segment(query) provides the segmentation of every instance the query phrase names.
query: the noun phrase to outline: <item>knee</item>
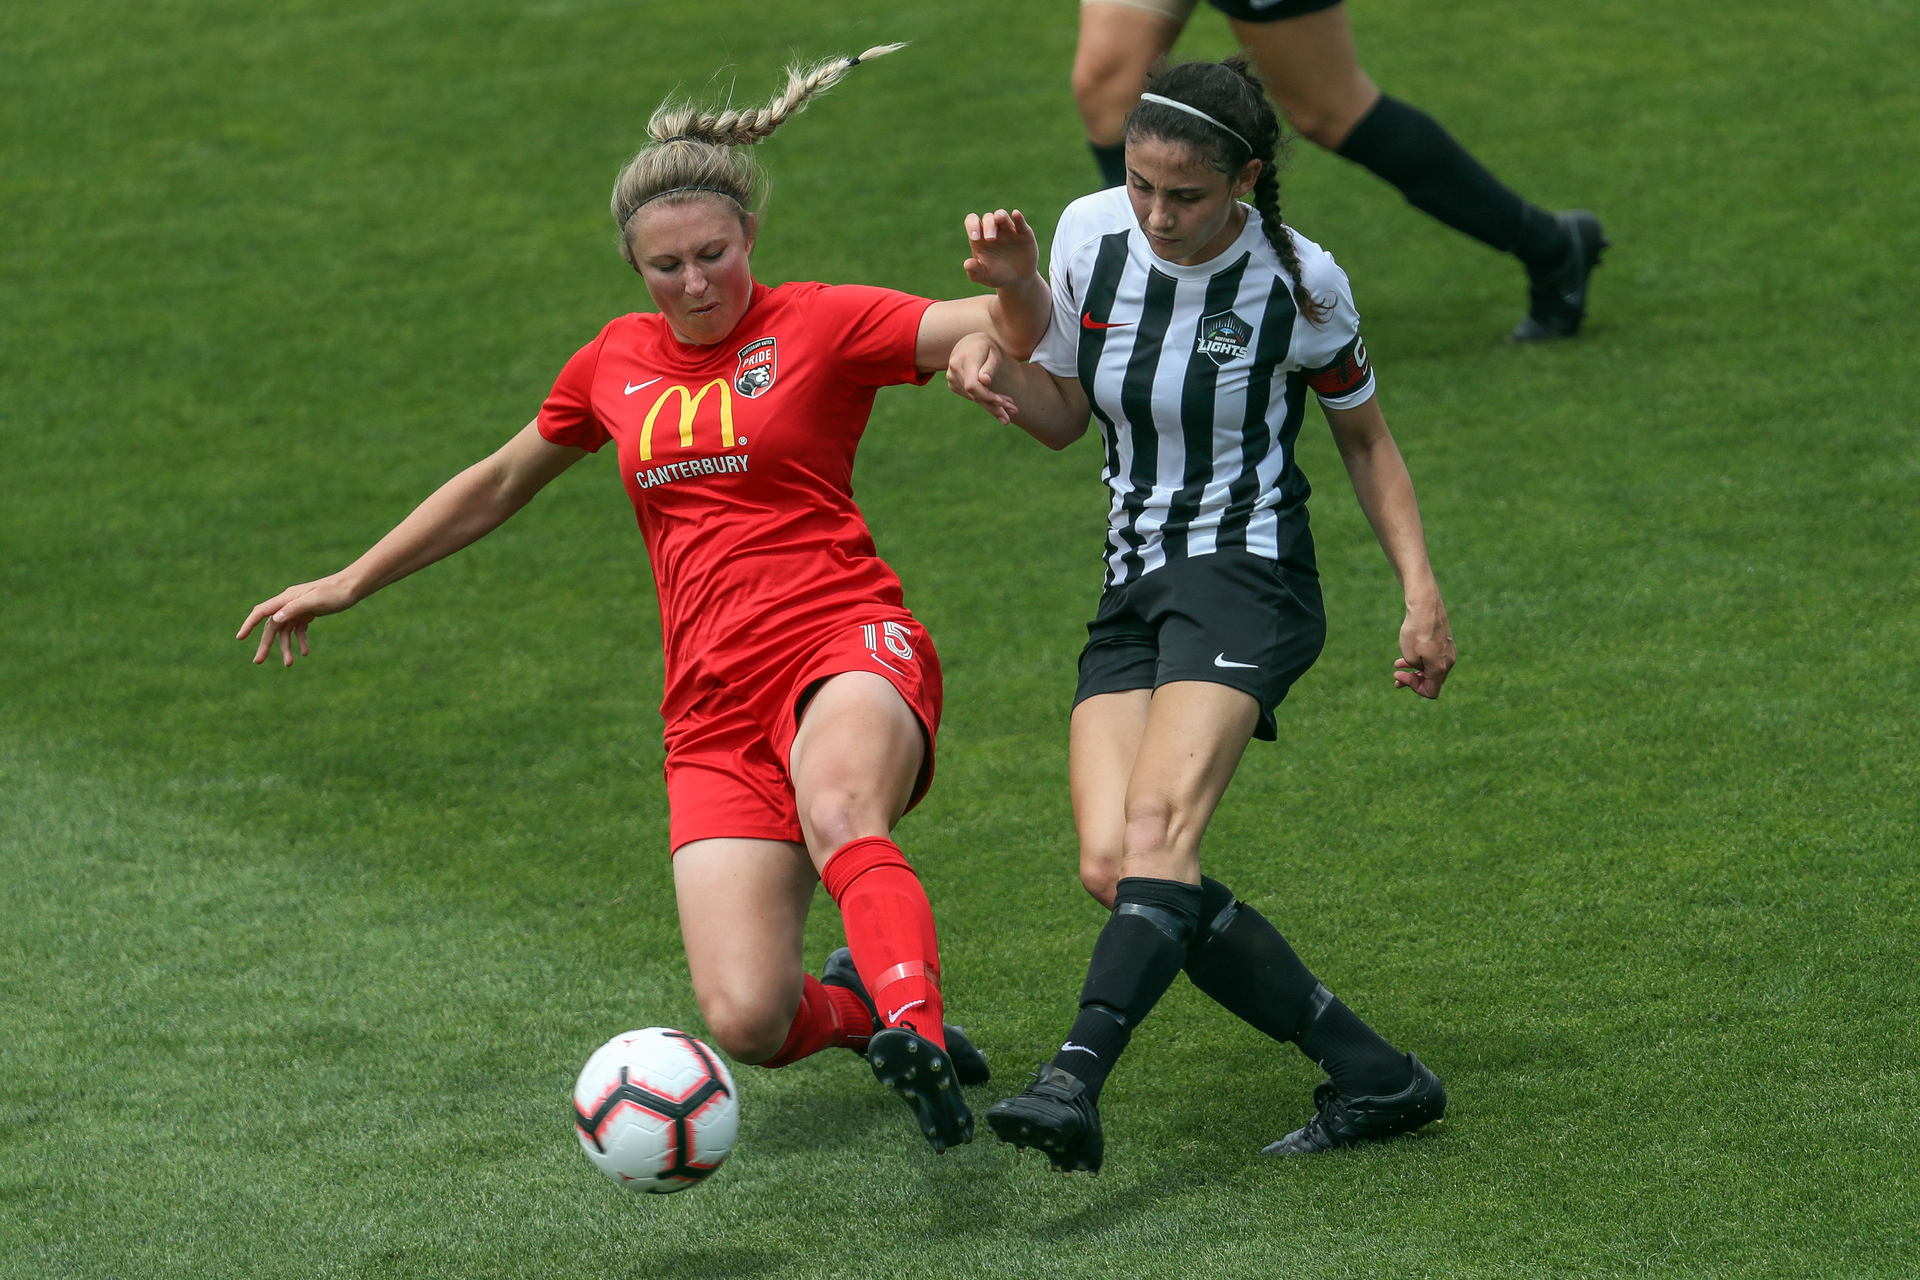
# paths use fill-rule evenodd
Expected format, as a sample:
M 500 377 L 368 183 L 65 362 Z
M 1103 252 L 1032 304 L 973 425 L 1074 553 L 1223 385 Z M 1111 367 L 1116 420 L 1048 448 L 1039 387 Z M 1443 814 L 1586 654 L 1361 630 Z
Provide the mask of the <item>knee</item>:
M 1358 73 L 1350 80 L 1312 94 L 1294 92 L 1276 94 L 1275 101 L 1291 126 L 1304 137 L 1327 150 L 1337 150 L 1358 123 L 1371 109 L 1378 96 L 1378 91 L 1364 73 Z
M 1080 880 L 1087 892 L 1109 910 L 1113 905 L 1120 876 L 1120 858 L 1116 853 L 1108 857 L 1104 851 L 1092 852 L 1083 850 L 1080 866 Z
M 721 997 L 701 1001 L 701 1011 L 711 1036 L 718 1047 L 735 1060 L 747 1064 L 756 1064 L 774 1056 L 781 1048 L 792 1022 L 792 1013 L 782 1016 L 763 1002 Z
M 1083 116 L 1095 114 L 1122 113 L 1130 109 L 1141 89 L 1141 78 L 1126 60 L 1097 54 L 1083 54 L 1075 60 L 1071 75 L 1072 90 Z
M 1303 137 L 1328 150 L 1336 150 L 1355 122 L 1345 118 L 1345 113 L 1331 110 L 1326 105 L 1301 99 L 1293 99 L 1279 104 L 1290 125 Z
M 830 851 L 871 832 L 877 820 L 885 831 L 884 817 L 877 814 L 870 798 L 847 787 L 823 787 L 808 795 L 802 819 L 804 828 L 811 832 L 823 850 Z
M 1127 797 L 1125 809 L 1126 854 L 1157 853 L 1170 845 L 1180 816 L 1180 807 L 1173 797 L 1163 792 L 1149 792 Z

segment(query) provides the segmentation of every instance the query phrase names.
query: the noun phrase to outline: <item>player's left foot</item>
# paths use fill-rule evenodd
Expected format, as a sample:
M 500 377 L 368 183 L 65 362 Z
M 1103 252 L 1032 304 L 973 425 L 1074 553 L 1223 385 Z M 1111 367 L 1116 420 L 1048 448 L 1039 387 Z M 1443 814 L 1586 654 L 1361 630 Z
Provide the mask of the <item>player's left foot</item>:
M 990 1068 L 984 1056 L 971 1042 L 961 1027 L 943 1023 L 944 1036 L 957 1080 L 963 1086 L 971 1087 L 987 1083 L 991 1077 Z M 882 1025 L 873 1002 L 866 992 L 848 947 L 841 947 L 830 954 L 823 968 L 820 980 L 823 985 L 843 987 L 853 993 L 865 1006 L 874 1028 Z M 868 1046 L 848 1044 L 850 1050 L 863 1057 L 868 1055 Z
M 973 1118 L 955 1074 L 951 1053 L 903 1026 L 876 1031 L 870 1042 L 867 1057 L 877 1080 L 893 1090 L 912 1108 L 919 1126 L 936 1153 L 973 1140 Z
M 1530 276 L 1529 311 L 1512 333 L 1511 340 L 1520 343 L 1575 336 L 1585 317 L 1589 279 L 1610 243 L 1595 215 L 1582 210 L 1573 210 L 1554 215 L 1571 242 L 1567 256 L 1552 271 Z
M 1406 1057 L 1415 1079 L 1402 1091 L 1388 1096 L 1342 1096 L 1331 1080 L 1323 1081 L 1315 1090 L 1316 1115 L 1304 1126 L 1261 1150 L 1263 1155 L 1311 1154 L 1409 1132 L 1444 1115 L 1447 1097 L 1439 1079 L 1410 1052 Z

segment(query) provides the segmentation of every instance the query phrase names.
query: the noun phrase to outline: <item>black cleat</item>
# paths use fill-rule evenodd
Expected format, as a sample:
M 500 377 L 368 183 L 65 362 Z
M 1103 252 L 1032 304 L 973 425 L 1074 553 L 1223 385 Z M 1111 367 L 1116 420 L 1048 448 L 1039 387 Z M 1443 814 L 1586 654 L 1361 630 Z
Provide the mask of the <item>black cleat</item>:
M 1310 1154 L 1409 1132 L 1444 1116 L 1447 1096 L 1439 1079 L 1410 1052 L 1406 1058 L 1415 1076 L 1410 1086 L 1395 1094 L 1383 1096 L 1341 1096 L 1331 1080 L 1323 1081 L 1314 1092 L 1316 1115 L 1303 1127 L 1262 1149 L 1262 1155 Z
M 1511 341 L 1521 343 L 1575 336 L 1585 316 L 1589 278 L 1610 243 L 1596 217 L 1587 211 L 1573 210 L 1554 215 L 1571 240 L 1568 255 L 1550 272 L 1530 276 L 1529 311 L 1511 334 Z
M 969 1087 L 987 1083 L 991 1077 L 990 1068 L 984 1056 L 970 1041 L 961 1027 L 943 1023 L 944 1035 L 956 1078 L 961 1085 Z M 823 968 L 820 981 L 825 985 L 844 987 L 856 995 L 868 1010 L 873 1028 L 882 1027 L 876 1007 L 866 991 L 851 957 L 850 948 L 842 947 L 831 953 Z M 867 1056 L 867 1048 L 849 1045 L 850 1050 L 863 1057 Z
M 1031 1145 L 1046 1153 L 1053 1169 L 1060 1172 L 1081 1171 L 1098 1174 L 1104 1159 L 1104 1140 L 1098 1109 L 1085 1095 L 1085 1085 L 1071 1074 L 1050 1065 L 1042 1067 L 1024 1092 L 996 1103 L 987 1113 L 987 1123 L 1001 1141 L 1014 1144 L 1019 1151 Z
M 902 1026 L 878 1031 L 870 1040 L 867 1057 L 876 1078 L 894 1091 L 913 1109 L 919 1126 L 936 1153 L 973 1140 L 973 1117 L 957 1080 L 951 1055 L 939 1046 Z

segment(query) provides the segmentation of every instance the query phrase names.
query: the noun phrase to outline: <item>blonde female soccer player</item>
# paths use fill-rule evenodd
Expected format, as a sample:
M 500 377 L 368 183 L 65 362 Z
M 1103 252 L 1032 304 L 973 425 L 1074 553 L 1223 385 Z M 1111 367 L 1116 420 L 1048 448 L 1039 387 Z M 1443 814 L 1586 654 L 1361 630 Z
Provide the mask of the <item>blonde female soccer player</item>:
M 1328 1073 L 1309 1123 L 1265 1148 L 1269 1154 L 1312 1152 L 1410 1130 L 1443 1114 L 1442 1084 L 1414 1055 L 1397 1051 L 1319 983 L 1269 921 L 1200 869 L 1199 843 L 1251 737 L 1276 738 L 1275 708 L 1320 653 L 1326 629 L 1306 505 L 1308 487 L 1293 452 L 1309 390 L 1318 396 L 1358 497 L 1406 593 L 1395 683 L 1435 699 L 1456 658 L 1446 613 L 1428 558 L 1412 483 L 1382 416 L 1347 279 L 1329 253 L 1281 223 L 1276 163 L 1281 126 L 1242 58 L 1175 66 L 1152 80 L 1126 126 L 1127 185 L 1079 199 L 1063 214 L 1052 247 L 1053 326 L 1031 365 L 1017 363 L 990 334 L 957 345 L 949 385 L 1058 449 L 1100 422 L 1110 500 L 1103 594 L 1083 654 L 1071 722 L 1070 776 L 1084 887 L 1113 912 L 1098 938 L 1069 1035 L 1029 1089 L 994 1106 L 987 1121 L 1003 1140 L 1044 1149 L 1057 1169 L 1099 1169 L 1105 1148 L 1096 1100 L 1134 1032 L 1182 967 L 1201 990 L 1269 1036 L 1296 1045 Z
M 692 984 L 711 1033 L 735 1059 L 776 1068 L 835 1044 L 865 1052 L 876 1075 L 906 1099 L 935 1151 L 972 1138 L 972 1117 L 958 1085 L 986 1079 L 986 1061 L 943 1021 L 937 942 L 926 894 L 889 832 L 930 786 L 943 689 L 936 651 L 876 549 L 849 490 L 855 452 L 879 387 L 927 381 L 963 336 L 980 330 L 1023 356 L 1045 333 L 1049 301 L 1033 234 L 1017 211 L 967 217 L 970 277 L 996 294 L 943 303 L 866 285 L 759 284 L 749 270 L 764 182 L 748 151 L 858 64 L 898 45 L 791 70 L 786 90 L 762 109 L 711 111 L 670 101 L 649 120 L 649 143 L 619 173 L 611 203 L 624 257 L 642 278 L 658 312 L 617 317 L 566 363 L 536 419 L 494 454 L 448 482 L 359 560 L 333 575 L 289 588 L 252 609 L 239 635 L 264 622 L 256 663 L 277 643 L 288 666 L 314 618 L 338 612 L 485 535 L 587 454 L 613 443 L 658 586 L 665 659 L 666 772 L 675 883 Z M 849 946 L 830 960 L 824 982 L 802 971 L 802 931 L 815 884 L 822 880 L 842 912 Z

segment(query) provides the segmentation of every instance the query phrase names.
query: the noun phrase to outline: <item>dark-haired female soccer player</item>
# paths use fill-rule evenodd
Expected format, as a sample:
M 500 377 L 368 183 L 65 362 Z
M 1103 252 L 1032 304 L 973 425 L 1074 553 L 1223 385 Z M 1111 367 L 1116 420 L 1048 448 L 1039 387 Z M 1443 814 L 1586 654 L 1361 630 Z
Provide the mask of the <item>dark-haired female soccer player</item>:
M 1589 276 L 1609 243 L 1593 214 L 1578 210 L 1552 214 L 1522 198 L 1500 181 L 1427 112 L 1381 92 L 1359 64 L 1347 11 L 1341 0 L 1208 0 L 1228 17 L 1237 38 L 1253 57 L 1283 111 L 1300 134 L 1394 185 L 1410 203 L 1447 225 L 1521 261 L 1529 280 L 1529 309 L 1511 335 L 1521 342 L 1573 336 L 1585 318 Z M 1094 154 L 1109 187 L 1124 182 L 1123 127 L 1152 65 L 1173 46 L 1198 0 L 1082 0 L 1073 85 Z
M 620 316 L 567 362 L 537 418 L 496 453 L 448 482 L 358 561 L 329 577 L 289 588 L 251 611 L 240 635 L 265 622 L 255 662 L 278 640 L 286 664 L 314 617 L 338 612 L 490 532 L 579 459 L 613 441 L 658 584 L 665 658 L 666 774 L 676 895 L 694 990 L 712 1035 L 736 1059 L 776 1068 L 835 1044 L 865 1052 L 876 1075 L 908 1101 L 934 1150 L 972 1139 L 972 1117 L 957 1085 L 985 1081 L 986 1061 L 943 1022 L 936 931 L 926 895 L 889 831 L 930 785 L 942 692 L 937 654 L 875 546 L 849 491 L 854 455 L 879 387 L 927 380 L 962 336 L 982 331 L 1024 356 L 1046 331 L 1049 299 L 1032 233 L 1018 213 L 968 217 L 969 276 L 997 294 L 941 303 L 873 287 L 756 283 L 748 266 L 765 184 L 748 151 L 862 60 L 839 58 L 790 72 L 786 90 L 762 110 L 712 112 L 669 102 L 648 123 L 650 142 L 621 171 L 611 201 L 625 259 L 642 277 L 658 313 Z M 824 984 L 802 970 L 803 927 L 816 882 L 823 881 L 842 912 L 849 946 L 829 960 Z
M 1395 1050 L 1315 979 L 1274 926 L 1199 867 L 1200 839 L 1251 737 L 1276 738 L 1274 709 L 1322 649 L 1324 616 L 1295 442 L 1310 389 L 1318 395 L 1358 497 L 1406 593 L 1395 683 L 1434 699 L 1455 660 L 1444 606 L 1428 560 L 1412 483 L 1381 414 L 1347 279 L 1328 253 L 1281 223 L 1276 163 L 1281 127 L 1242 59 L 1175 66 L 1152 80 L 1126 128 L 1127 185 L 1079 199 L 1063 214 L 1052 248 L 1053 327 L 1030 365 L 1015 362 L 989 334 L 957 345 L 949 385 L 1058 449 L 1100 420 L 1111 497 L 1104 591 L 1083 652 L 1071 726 L 1071 781 L 1084 887 L 1113 911 L 1096 943 L 1071 1032 L 1028 1090 L 993 1107 L 987 1121 L 1002 1140 L 1045 1150 L 1056 1168 L 1098 1170 L 1104 1153 L 1097 1097 L 1134 1032 L 1182 967 L 1201 990 L 1269 1036 L 1294 1043 L 1327 1072 L 1312 1121 L 1266 1148 L 1269 1154 L 1312 1152 L 1410 1130 L 1444 1113 L 1441 1082 L 1411 1054 Z

